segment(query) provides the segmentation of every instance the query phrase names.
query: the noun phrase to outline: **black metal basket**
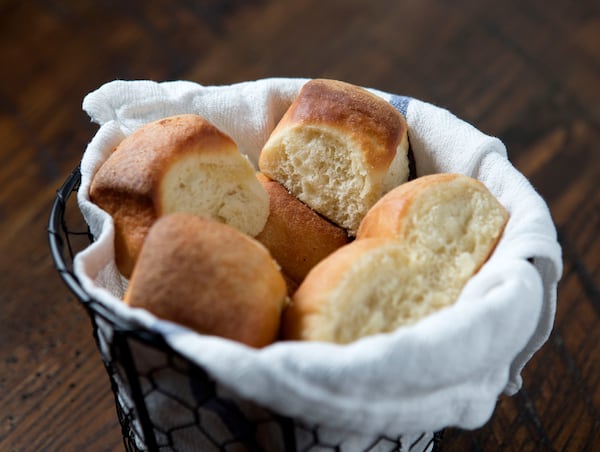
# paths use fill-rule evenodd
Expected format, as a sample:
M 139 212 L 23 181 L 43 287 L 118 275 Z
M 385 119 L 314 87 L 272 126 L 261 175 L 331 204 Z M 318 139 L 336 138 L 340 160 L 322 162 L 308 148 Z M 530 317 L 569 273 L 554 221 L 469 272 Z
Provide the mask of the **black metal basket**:
M 76 168 L 59 189 L 51 210 L 48 228 L 50 250 L 60 276 L 84 306 L 91 319 L 95 339 L 110 379 L 125 447 L 129 451 L 147 450 L 254 451 L 341 451 L 345 440 L 324 433 L 321 427 L 285 417 L 236 396 L 210 377 L 206 371 L 171 348 L 159 334 L 135 327 L 117 316 L 85 291 L 73 271 L 73 260 L 76 253 L 87 246 L 93 239 L 71 195 L 78 190 L 81 178 L 80 170 Z M 400 436 L 394 438 L 379 437 L 367 442 L 361 450 L 382 450 L 398 451 L 435 450 L 439 448 L 442 433 L 424 434 L 409 440 Z

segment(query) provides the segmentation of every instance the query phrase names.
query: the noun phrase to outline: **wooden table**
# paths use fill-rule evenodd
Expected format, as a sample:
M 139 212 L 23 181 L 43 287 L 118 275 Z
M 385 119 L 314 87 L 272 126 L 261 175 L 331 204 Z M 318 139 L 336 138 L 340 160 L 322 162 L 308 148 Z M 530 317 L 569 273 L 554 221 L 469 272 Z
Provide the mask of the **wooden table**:
M 56 2 L 45 0 L 4 0 L 0 2 L 0 187 L 0 450 L 122 450 L 123 446 L 109 383 L 93 340 L 88 317 L 57 275 L 48 251 L 46 225 L 55 190 L 78 162 L 84 148 L 96 129 L 80 108 L 83 95 L 113 79 L 193 80 L 205 84 L 223 84 L 274 76 L 330 77 L 418 98 L 443 106 L 487 133 L 502 138 L 513 162 L 531 181 L 550 206 L 564 252 L 564 272 L 558 293 L 558 310 L 553 334 L 524 370 L 524 388 L 513 398 L 501 396 L 491 421 L 475 431 L 446 430 L 442 450 L 600 450 L 600 240 L 598 236 L 600 221 L 600 12 L 597 2 L 559 0 L 550 4 L 538 0 L 494 2 L 316 0 L 288 1 L 256 0 Z

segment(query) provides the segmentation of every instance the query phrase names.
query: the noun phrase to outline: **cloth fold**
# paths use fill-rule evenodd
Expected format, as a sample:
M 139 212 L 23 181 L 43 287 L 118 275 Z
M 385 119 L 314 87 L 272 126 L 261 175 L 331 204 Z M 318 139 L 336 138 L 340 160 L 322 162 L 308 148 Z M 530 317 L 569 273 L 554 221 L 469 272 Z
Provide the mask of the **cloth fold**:
M 408 122 L 410 140 L 419 176 L 437 172 L 458 172 L 481 179 L 507 208 L 511 216 L 502 238 L 490 260 L 467 284 L 456 303 L 414 324 L 391 333 L 371 336 L 347 345 L 301 342 L 282 342 L 257 350 L 220 338 L 201 335 L 137 309 L 128 308 L 120 301 L 125 285 L 114 264 L 112 218 L 88 200 L 89 185 L 96 170 L 122 138 L 149 121 L 180 113 L 198 113 L 236 140 L 241 151 L 256 165 L 260 149 L 306 79 L 284 79 L 274 78 L 223 86 L 204 86 L 191 82 L 113 81 L 101 87 L 84 98 L 83 108 L 100 128 L 87 147 L 81 163 L 82 181 L 78 195 L 79 205 L 96 241 L 75 257 L 75 271 L 84 289 L 123 319 L 135 325 L 159 332 L 175 350 L 199 365 L 230 391 L 284 415 L 354 433 L 393 435 L 436 430 L 450 426 L 477 428 L 491 417 L 499 393 L 514 394 L 521 386 L 521 371 L 529 359 L 546 341 L 552 329 L 556 303 L 556 287 L 562 271 L 561 252 L 548 208 L 523 175 L 510 164 L 505 147 L 499 139 L 486 135 L 442 108 L 411 98 L 370 90 L 401 110 Z

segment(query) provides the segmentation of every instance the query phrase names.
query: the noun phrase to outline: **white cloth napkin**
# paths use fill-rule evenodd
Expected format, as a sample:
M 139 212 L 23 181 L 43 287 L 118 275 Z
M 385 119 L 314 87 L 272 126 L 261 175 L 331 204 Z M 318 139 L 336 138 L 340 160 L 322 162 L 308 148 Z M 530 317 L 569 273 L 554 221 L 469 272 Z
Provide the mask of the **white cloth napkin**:
M 338 430 L 369 434 L 390 434 L 433 431 L 449 426 L 476 428 L 489 420 L 500 393 L 514 394 L 521 387 L 521 369 L 548 338 L 553 324 L 556 300 L 556 286 L 562 271 L 561 253 L 548 207 L 528 182 L 507 160 L 505 147 L 500 140 L 490 137 L 443 109 L 418 100 L 371 90 L 398 108 L 406 117 L 418 175 L 439 172 L 458 172 L 481 179 L 511 213 L 509 223 L 494 254 L 477 275 L 472 278 L 455 304 L 410 326 L 388 334 L 374 335 L 344 346 L 323 343 L 279 342 L 258 351 L 221 338 L 200 335 L 174 324 L 157 319 L 146 311 L 128 308 L 119 299 L 123 292 L 123 282 L 115 266 L 112 242 L 114 230 L 111 217 L 89 202 L 88 189 L 93 174 L 119 141 L 141 125 L 159 118 L 180 113 L 197 113 L 204 116 L 235 140 L 241 149 L 256 164 L 261 147 L 306 79 L 267 79 L 225 86 L 203 86 L 190 82 L 113 81 L 86 96 L 82 107 L 101 128 L 89 143 L 81 163 L 82 181 L 78 196 L 79 205 L 97 241 L 75 257 L 75 271 L 85 289 L 114 312 L 137 325 L 162 333 L 173 348 L 200 365 L 229 390 L 285 415 Z

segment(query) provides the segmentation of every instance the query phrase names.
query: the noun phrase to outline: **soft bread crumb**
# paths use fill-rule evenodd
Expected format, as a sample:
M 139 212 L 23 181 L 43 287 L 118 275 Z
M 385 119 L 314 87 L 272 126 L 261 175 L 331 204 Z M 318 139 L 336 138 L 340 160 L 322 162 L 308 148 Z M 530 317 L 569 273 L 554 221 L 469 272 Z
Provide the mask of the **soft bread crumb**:
M 265 174 L 284 185 L 292 194 L 329 220 L 348 230 L 349 234 L 354 236 L 361 220 L 368 210 L 384 193 L 408 179 L 408 138 L 406 120 L 391 104 L 362 88 L 338 81 L 315 79 L 305 84 L 270 136 L 259 157 L 259 169 Z
M 126 277 L 130 276 L 148 231 L 154 221 L 162 215 L 173 212 L 182 211 L 212 218 L 231 225 L 250 235 L 254 235 L 261 231 L 269 214 L 268 196 L 254 176 L 254 169 L 246 157 L 242 155 L 234 141 L 202 117 L 194 114 L 184 114 L 161 119 L 143 126 L 124 139 L 99 169 L 92 181 L 89 199 L 112 216 L 115 226 L 115 251 L 117 268 Z
M 508 212 L 480 181 L 463 175 L 455 174 L 436 174 L 422 177 L 396 188 L 381 199 L 370 211 L 361 224 L 357 235 L 359 239 L 371 237 L 384 237 L 396 239 L 408 244 L 414 259 L 427 259 L 433 270 L 450 265 L 457 274 L 471 275 L 476 272 L 490 255 L 501 235 L 508 218 Z
M 316 267 L 296 292 L 286 313 L 286 335 L 287 339 L 317 340 L 341 343 L 347 343 L 368 335 L 392 331 L 402 326 L 408 325 L 452 303 L 460 292 L 461 282 L 446 272 L 432 271 L 425 260 L 412 261 L 408 247 L 396 241 L 387 239 L 366 239 L 355 241 L 332 255 Z M 324 280 L 315 286 L 314 278 L 318 278 L 317 271 Z
M 383 197 L 369 212 L 361 224 L 355 241 L 341 248 L 319 263 L 307 276 L 294 295 L 285 318 L 285 337 L 289 339 L 317 340 L 346 343 L 367 335 L 392 331 L 403 326 L 413 324 L 428 315 L 454 303 L 468 280 L 489 257 L 501 235 L 508 218 L 508 212 L 480 181 L 460 175 L 439 174 L 420 178 L 396 188 Z
M 373 204 L 379 197 L 379 192 L 372 187 L 372 183 L 367 174 L 360 150 L 343 135 L 323 127 L 318 129 L 313 127 L 297 127 L 287 132 L 279 144 L 279 157 L 270 173 L 272 178 L 278 180 L 302 201 L 343 227 L 351 230 L 356 218 L 361 218 L 366 214 L 367 206 Z
M 175 212 L 185 212 L 208 217 L 230 225 L 252 236 L 256 235 L 263 229 L 268 215 L 269 201 L 267 193 L 255 178 L 255 170 L 247 159 L 241 155 L 236 159 L 226 156 L 217 158 L 213 156 L 200 153 L 191 153 L 175 161 L 165 172 L 160 182 L 160 215 Z

